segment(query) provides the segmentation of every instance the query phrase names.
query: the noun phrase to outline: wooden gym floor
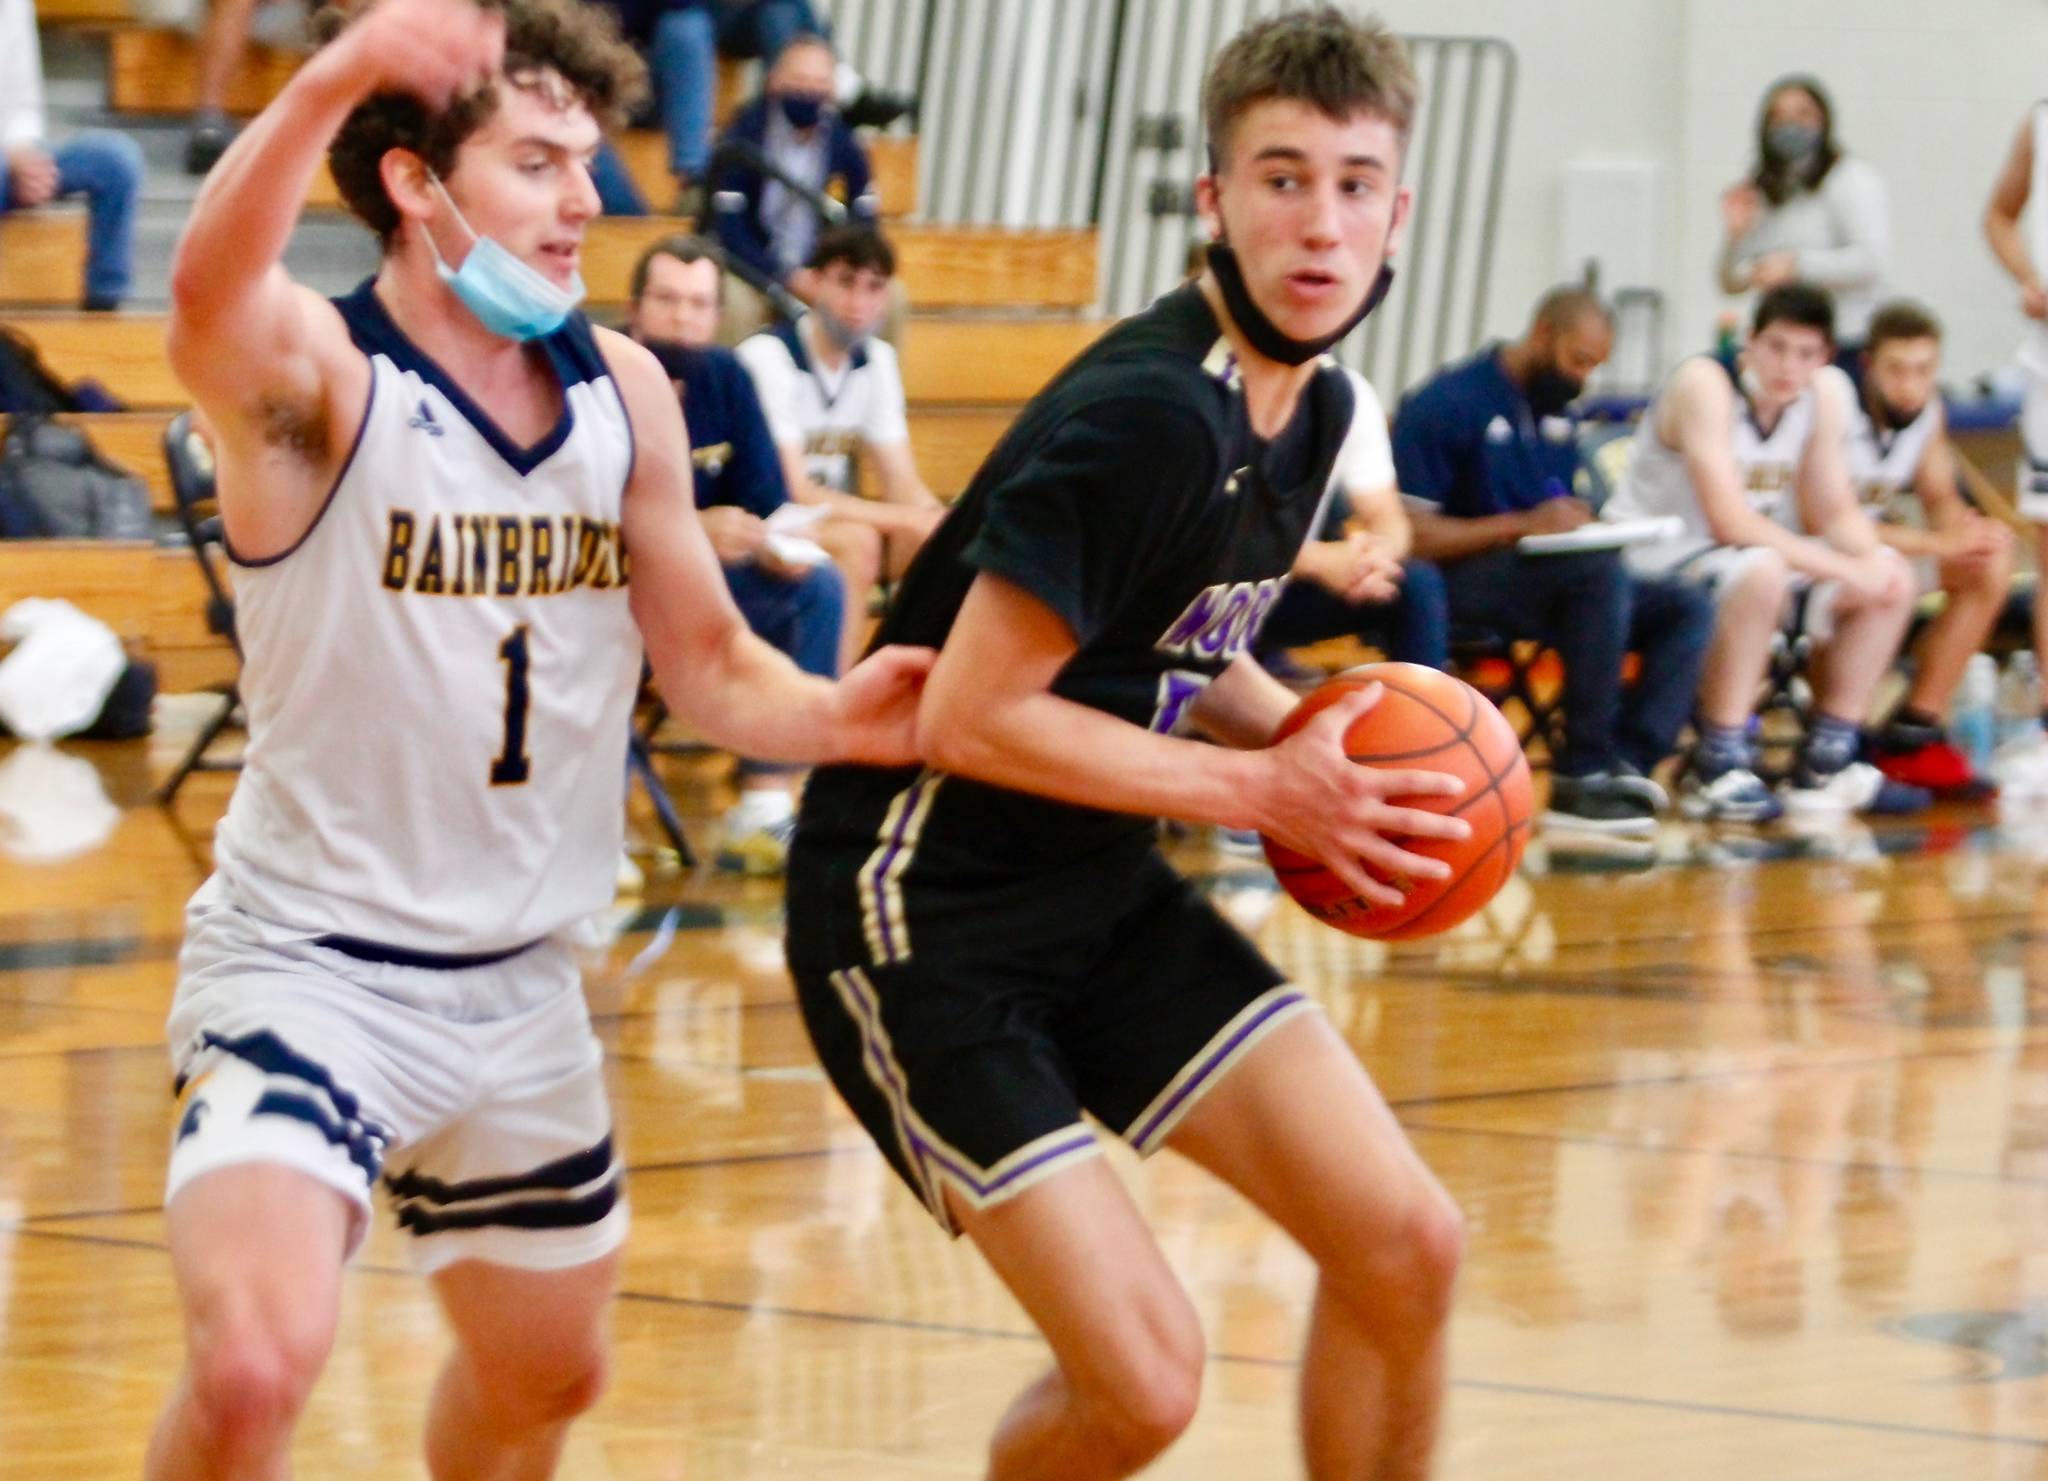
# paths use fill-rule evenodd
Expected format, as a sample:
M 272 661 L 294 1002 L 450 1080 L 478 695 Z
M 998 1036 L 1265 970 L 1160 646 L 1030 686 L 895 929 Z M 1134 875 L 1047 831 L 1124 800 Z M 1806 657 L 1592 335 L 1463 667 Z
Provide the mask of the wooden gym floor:
M 2015 1478 L 2048 1475 L 2048 869 L 2048 819 L 1977 812 L 1814 836 L 1665 830 L 1657 861 L 1538 852 L 1477 928 L 1396 956 L 1322 929 L 1274 895 L 1263 869 L 1189 845 L 1181 856 L 1346 1033 L 1470 1218 L 1440 1476 L 1468 1481 Z M 657 875 L 588 972 L 632 1172 L 635 1221 L 616 1318 L 616 1386 L 574 1438 L 563 1475 L 597 1481 L 973 1477 L 996 1414 L 1043 1360 L 1028 1324 L 968 1247 L 948 1244 L 892 1179 L 814 1071 L 779 961 L 776 887 Z M 200 777 L 169 817 L 145 801 L 159 747 L 78 747 L 122 811 L 103 844 L 59 861 L 19 858 L 42 838 L 0 820 L 0 1477 L 51 1481 L 131 1477 L 180 1349 L 159 1210 L 169 1078 L 160 1039 L 184 901 L 229 783 Z M 1203 1314 L 1212 1352 L 1201 1418 L 1156 1474 L 1239 1480 L 1297 1475 L 1290 1432 L 1293 1365 L 1311 1273 L 1296 1250 L 1186 1165 L 1120 1161 Z M 347 1278 L 342 1334 L 297 1448 L 301 1478 L 418 1477 L 418 1417 L 442 1341 L 428 1294 L 381 1225 Z M 91 777 L 75 775 L 26 787 L 47 820 L 81 816 Z M 0 799 L 20 796 L 17 753 L 0 753 Z

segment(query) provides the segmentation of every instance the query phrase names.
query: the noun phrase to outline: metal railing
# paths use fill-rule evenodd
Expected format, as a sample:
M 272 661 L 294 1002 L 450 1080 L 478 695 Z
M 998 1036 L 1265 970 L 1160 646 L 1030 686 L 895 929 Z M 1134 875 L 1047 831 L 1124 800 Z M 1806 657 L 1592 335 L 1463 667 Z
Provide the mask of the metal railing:
M 870 80 L 920 97 L 919 215 L 932 222 L 1036 227 L 1096 226 L 1100 231 L 1101 308 L 1114 315 L 1135 311 L 1175 283 L 1194 235 L 1192 184 L 1205 158 L 1198 95 L 1207 57 L 1242 26 L 1301 0 L 837 0 L 833 14 L 842 54 Z M 1391 397 L 1444 362 L 1477 346 L 1484 329 L 1516 82 L 1516 56 L 1506 43 L 1490 38 L 1411 36 L 1407 40 L 1424 91 L 1405 165 L 1416 198 L 1394 290 L 1385 305 L 1337 353 Z

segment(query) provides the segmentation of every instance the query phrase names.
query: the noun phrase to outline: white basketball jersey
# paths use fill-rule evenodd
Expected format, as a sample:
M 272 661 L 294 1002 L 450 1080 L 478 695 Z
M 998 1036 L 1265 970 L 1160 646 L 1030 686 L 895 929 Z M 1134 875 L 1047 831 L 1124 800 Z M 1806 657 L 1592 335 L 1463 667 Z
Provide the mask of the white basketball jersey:
M 619 523 L 634 450 L 626 411 L 587 323 L 579 316 L 541 342 L 564 391 L 559 423 L 536 445 L 521 450 L 397 328 L 367 284 L 336 304 L 372 368 L 371 392 L 354 450 L 313 528 L 284 556 L 235 566 L 233 581 L 245 660 L 240 686 L 251 731 L 245 766 L 216 839 L 217 868 L 237 906 L 263 919 L 420 951 L 482 954 L 545 937 L 610 902 L 622 840 L 627 728 L 641 670 L 641 642 L 628 608 L 627 560 Z
M 2025 229 L 2029 258 L 2039 271 L 2048 263 L 2048 101 L 2040 101 L 2031 108 L 2032 163 Z M 2048 325 L 2040 321 L 2027 321 L 2027 329 L 2016 358 L 2037 378 L 2048 378 Z
M 1603 512 L 1610 519 L 1675 516 L 1683 523 L 1683 533 L 1672 540 L 1633 548 L 1630 562 L 1643 570 L 1668 570 L 1716 546 L 1681 453 L 1666 445 L 1656 428 L 1663 397 L 1661 393 L 1639 422 L 1623 481 Z M 1797 529 L 1796 482 L 1798 468 L 1813 431 L 1816 393 L 1811 386 L 1784 409 L 1768 432 L 1757 423 L 1748 397 L 1738 380 L 1732 442 L 1733 457 L 1751 508 L 1791 528 Z
M 1872 519 L 1897 520 L 1909 514 L 1915 478 L 1936 431 L 1938 417 L 1933 400 L 1912 421 L 1897 429 L 1880 426 L 1870 413 L 1866 402 L 1850 379 L 1831 368 L 1823 373 L 1841 376 L 1840 390 L 1848 405 L 1845 449 L 1849 473 L 1860 501 Z

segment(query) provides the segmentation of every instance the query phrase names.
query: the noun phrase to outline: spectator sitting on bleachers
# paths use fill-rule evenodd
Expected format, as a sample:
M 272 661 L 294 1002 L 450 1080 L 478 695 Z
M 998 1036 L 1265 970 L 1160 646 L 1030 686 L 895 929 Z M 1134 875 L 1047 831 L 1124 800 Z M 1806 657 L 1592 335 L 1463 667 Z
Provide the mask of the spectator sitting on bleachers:
M 806 671 L 832 680 L 840 669 L 846 590 L 837 569 L 815 548 L 818 560 L 804 561 L 804 541 L 771 541 L 768 520 L 788 501 L 783 470 L 750 377 L 732 352 L 716 345 L 721 267 L 714 247 L 698 238 L 670 237 L 652 244 L 635 264 L 628 334 L 657 354 L 678 388 L 692 452 L 695 502 L 736 604 L 752 629 Z M 794 796 L 803 771 L 742 758 L 740 800 L 726 815 L 717 857 L 720 865 L 757 875 L 780 874 L 794 820 Z
M 718 58 L 757 59 L 770 69 L 790 41 L 799 36 L 829 36 L 829 28 L 808 0 L 610 0 L 649 62 L 678 191 L 678 213 L 693 214 L 711 153 Z M 841 118 L 849 127 L 884 126 L 914 107 L 910 100 L 864 86 L 842 66 L 836 76 Z
M 185 167 L 188 175 L 205 176 L 231 142 L 234 133 L 225 112 L 228 87 L 253 38 L 302 50 L 308 43 L 308 14 L 317 5 L 301 0 L 210 0 L 198 43 L 197 101 L 186 146 Z
M 2013 567 L 2013 534 L 2007 526 L 1976 511 L 1960 496 L 1937 379 L 1941 352 L 1941 327 L 1927 311 L 1909 302 L 1882 306 L 1871 320 L 1859 384 L 1835 371 L 1823 372 L 1847 397 L 1849 474 L 1884 543 L 1913 560 L 1920 590 L 1942 590 L 1946 599 L 1920 643 L 1911 688 L 1888 722 L 1872 737 L 1872 761 L 1887 775 L 1952 799 L 1982 799 L 1996 790 L 1947 738 L 1942 720 L 1970 657 L 1981 650 L 2007 603 Z
M 1316 538 L 1305 544 L 1291 572 L 1292 579 L 1266 619 L 1258 640 L 1259 657 L 1271 668 L 1283 650 L 1344 636 L 1357 636 L 1396 660 L 1443 668 L 1448 660 L 1448 628 L 1442 575 L 1428 562 L 1408 562 L 1413 533 L 1397 489 L 1384 409 L 1369 381 L 1347 368 L 1354 395 L 1352 422 L 1332 472 L 1333 489 Z
M 88 232 L 82 307 L 91 310 L 112 310 L 128 296 L 131 287 L 135 212 L 143 169 L 141 149 L 131 137 L 114 131 L 90 130 L 56 142 L 50 139 L 43 104 L 43 84 L 38 35 L 31 0 L 0 0 L 0 212 L 37 207 L 61 198 L 84 195 L 88 211 Z
M 830 506 L 831 514 L 816 527 L 816 539 L 834 554 L 848 585 L 848 643 L 859 646 L 869 590 L 882 573 L 899 577 L 945 512 L 918 472 L 909 441 L 905 393 L 895 349 L 873 333 L 883 314 L 895 268 L 894 252 L 878 231 L 843 226 L 819 238 L 808 264 L 816 305 L 794 323 L 782 322 L 745 340 L 736 351 L 754 380 L 795 501 Z M 881 499 L 865 499 L 858 494 L 857 455 L 867 457 L 880 485 Z
M 1750 336 L 1733 369 L 1702 355 L 1679 364 L 1641 419 L 1623 479 L 1605 512 L 1616 518 L 1671 517 L 1681 523 L 1678 536 L 1630 547 L 1629 562 L 1638 575 L 1673 576 L 1713 594 L 1718 615 L 1695 716 L 1699 737 L 1686 778 L 1688 815 L 1737 821 L 1763 821 L 1788 808 L 1817 815 L 1918 810 L 1931 801 L 1929 792 L 1897 783 L 1858 759 L 1874 690 L 1896 658 L 1914 606 L 1914 576 L 1905 558 L 1882 541 L 1851 486 L 1845 453 L 1844 399 L 1815 385 L 1833 351 L 1832 304 L 1824 289 L 1795 284 L 1770 290 L 1758 303 Z M 1756 775 L 1751 726 L 1780 637 L 1811 642 L 1812 715 L 1781 805 Z
M 1706 595 L 1673 581 L 1633 580 L 1613 549 L 1524 555 L 1516 546 L 1525 535 L 1570 531 L 1595 517 L 1573 493 L 1579 466 L 1578 429 L 1569 407 L 1612 348 L 1612 320 L 1596 297 L 1569 287 L 1545 295 L 1521 341 L 1491 346 L 1435 375 L 1404 398 L 1394 425 L 1393 448 L 1399 486 L 1412 503 L 1416 556 L 1442 563 L 1452 623 L 1517 640 L 1536 639 L 1557 651 L 1564 667 L 1564 740 L 1555 761 L 1547 824 L 1618 833 L 1648 831 L 1667 799 L 1649 775 L 1670 753 L 1689 714 L 1714 621 Z M 1639 679 L 1624 693 L 1622 664 L 1630 650 L 1641 654 Z
M 821 234 L 833 224 L 822 219 L 814 195 L 831 201 L 849 225 L 876 226 L 879 210 L 867 156 L 833 103 L 835 60 L 830 43 L 813 33 L 792 39 L 769 70 L 763 96 L 749 103 L 731 120 L 718 145 L 710 204 L 715 231 L 730 264 L 782 285 L 806 304 L 814 302 L 817 290 L 809 260 Z M 729 338 L 740 340 L 769 321 L 773 312 L 765 299 L 729 272 L 725 310 Z M 794 189 L 756 165 L 750 154 L 805 188 Z

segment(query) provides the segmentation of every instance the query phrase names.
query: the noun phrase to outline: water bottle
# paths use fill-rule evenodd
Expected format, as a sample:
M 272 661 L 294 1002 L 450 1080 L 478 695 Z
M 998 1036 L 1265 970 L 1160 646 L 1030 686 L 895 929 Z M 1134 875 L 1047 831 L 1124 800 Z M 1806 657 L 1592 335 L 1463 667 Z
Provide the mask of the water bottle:
M 1970 657 L 1953 700 L 1951 730 L 1953 742 L 1969 760 L 1973 768 L 1981 772 L 1988 767 L 1994 747 L 1998 677 L 1995 660 L 1988 654 L 1978 653 Z
M 2040 732 L 2039 672 L 2037 658 L 2033 651 L 2023 648 L 2008 658 L 1998 684 L 1996 708 L 1996 740 L 1999 750 L 2022 745 Z

